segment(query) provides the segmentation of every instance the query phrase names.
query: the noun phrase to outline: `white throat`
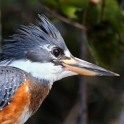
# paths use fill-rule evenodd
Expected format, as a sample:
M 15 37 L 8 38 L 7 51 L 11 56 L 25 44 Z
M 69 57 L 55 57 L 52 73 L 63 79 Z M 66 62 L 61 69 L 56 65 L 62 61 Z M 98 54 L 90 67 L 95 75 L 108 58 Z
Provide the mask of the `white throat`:
M 61 79 L 65 77 L 71 76 L 73 75 L 77 75 L 76 73 L 69 71 L 64 70 L 61 65 L 55 65 L 51 62 L 46 63 L 32 62 L 28 60 L 16 60 L 18 61 L 13 61 L 13 62 L 7 65 L 4 63 L 5 64 L 1 63 L 0 62 L 0 66 L 11 66 L 19 68 L 29 73 L 34 77 L 38 78 L 39 79 L 44 79 L 49 81 L 51 86 L 52 86 L 53 82 Z

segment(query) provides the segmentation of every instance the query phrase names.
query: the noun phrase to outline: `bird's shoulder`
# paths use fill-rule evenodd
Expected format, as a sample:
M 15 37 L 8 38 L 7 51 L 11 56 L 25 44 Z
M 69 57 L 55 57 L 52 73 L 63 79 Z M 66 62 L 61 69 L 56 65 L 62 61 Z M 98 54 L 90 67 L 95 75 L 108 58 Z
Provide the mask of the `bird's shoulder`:
M 21 117 L 25 116 L 25 113 L 29 113 L 28 117 L 35 113 L 39 107 L 42 102 L 45 98 L 49 92 L 49 87 L 47 84 L 47 80 L 45 85 L 42 85 L 37 79 L 33 77 L 29 74 L 22 70 L 21 69 L 9 66 L 0 66 L 0 122 L 4 122 L 1 120 L 6 120 L 4 116 L 5 114 L 9 115 L 6 117 L 8 117 L 7 119 L 13 118 L 16 115 L 13 115 L 21 112 L 22 114 L 19 115 L 21 119 Z M 27 108 L 26 110 L 24 109 Z
M 25 115 L 25 119 L 21 122 L 24 122 L 26 120 L 30 117 L 30 115 L 28 111 L 28 107 L 30 102 L 29 100 L 29 96 L 26 87 L 27 89 L 27 81 L 25 72 L 22 70 L 14 67 L 6 66 L 0 66 L 0 123 L 14 123 L 12 124 L 19 122 L 21 117 L 24 113 L 28 113 L 28 115 Z
M 13 67 L 5 66 L 1 66 L 0 69 L 0 108 L 1 110 L 10 103 L 12 97 L 15 93 L 19 87 L 25 83 L 26 79 L 25 73 L 21 70 L 17 68 Z

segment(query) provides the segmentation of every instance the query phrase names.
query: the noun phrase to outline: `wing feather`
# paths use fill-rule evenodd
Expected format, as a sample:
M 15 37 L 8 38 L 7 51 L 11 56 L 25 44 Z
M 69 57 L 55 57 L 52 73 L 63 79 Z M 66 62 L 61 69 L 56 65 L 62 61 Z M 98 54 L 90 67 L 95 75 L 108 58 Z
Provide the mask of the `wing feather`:
M 14 67 L 10 67 L 8 66 L 6 67 L 0 67 L 0 110 L 1 110 L 7 105 L 10 103 L 13 96 L 17 90 L 25 81 L 25 75 L 23 71 Z

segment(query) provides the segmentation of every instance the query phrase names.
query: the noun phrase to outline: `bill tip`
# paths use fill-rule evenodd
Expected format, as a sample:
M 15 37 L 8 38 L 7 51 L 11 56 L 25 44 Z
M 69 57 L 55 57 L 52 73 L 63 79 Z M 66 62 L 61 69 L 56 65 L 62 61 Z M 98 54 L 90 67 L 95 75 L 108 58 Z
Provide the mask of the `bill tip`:
M 115 76 L 121 76 L 119 74 L 115 73 Z

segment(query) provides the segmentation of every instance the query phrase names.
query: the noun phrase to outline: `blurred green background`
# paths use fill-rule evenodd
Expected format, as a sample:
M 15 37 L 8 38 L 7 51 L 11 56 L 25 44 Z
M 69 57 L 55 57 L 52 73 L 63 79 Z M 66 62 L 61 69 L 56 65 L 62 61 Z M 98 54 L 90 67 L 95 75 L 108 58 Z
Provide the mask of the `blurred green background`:
M 98 65 L 118 73 L 120 74 L 120 77 L 87 77 L 79 76 L 69 77 L 56 82 L 54 84 L 50 93 L 43 103 L 40 108 L 25 124 L 124 124 L 124 59 L 124 27 L 123 23 L 124 19 L 124 0 L 0 0 L 0 40 L 1 44 L 5 44 L 2 41 L 12 35 L 19 27 L 19 25 L 28 25 L 31 23 L 35 23 L 38 14 L 44 14 L 51 20 L 61 33 L 69 49 L 73 55 L 80 58 Z

